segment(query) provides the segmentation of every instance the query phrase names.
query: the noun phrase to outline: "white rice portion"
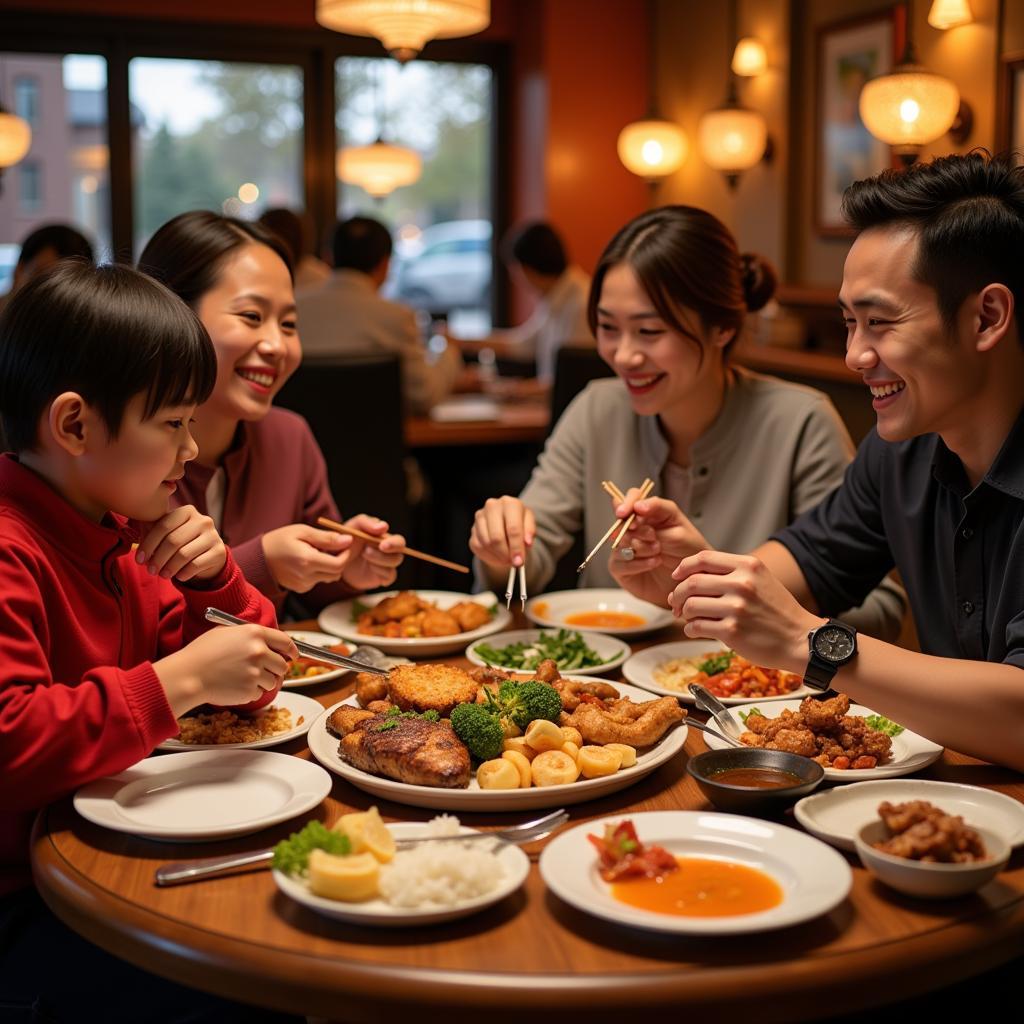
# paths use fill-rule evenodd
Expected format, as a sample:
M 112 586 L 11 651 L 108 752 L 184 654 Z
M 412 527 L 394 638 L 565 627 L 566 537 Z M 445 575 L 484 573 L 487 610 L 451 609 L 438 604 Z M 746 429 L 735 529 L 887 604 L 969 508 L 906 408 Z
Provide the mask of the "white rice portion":
M 391 863 L 382 866 L 380 880 L 380 897 L 393 906 L 411 909 L 435 906 L 450 906 L 480 897 L 492 891 L 504 877 L 502 865 L 495 854 L 480 847 L 479 841 L 465 842 L 424 843 L 397 853 Z M 436 837 L 458 835 L 459 819 L 450 815 L 441 815 L 428 822 L 429 834 Z

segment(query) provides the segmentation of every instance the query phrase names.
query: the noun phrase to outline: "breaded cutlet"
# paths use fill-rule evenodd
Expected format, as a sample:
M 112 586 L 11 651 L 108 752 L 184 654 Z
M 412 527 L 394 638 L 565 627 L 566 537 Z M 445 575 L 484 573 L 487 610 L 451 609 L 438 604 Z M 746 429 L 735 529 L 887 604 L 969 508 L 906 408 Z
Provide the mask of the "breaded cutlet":
M 444 664 L 398 665 L 389 672 L 388 687 L 390 699 L 403 710 L 413 710 L 419 712 L 435 710 L 443 717 L 448 715 L 456 705 L 475 701 L 479 684 L 464 669 Z

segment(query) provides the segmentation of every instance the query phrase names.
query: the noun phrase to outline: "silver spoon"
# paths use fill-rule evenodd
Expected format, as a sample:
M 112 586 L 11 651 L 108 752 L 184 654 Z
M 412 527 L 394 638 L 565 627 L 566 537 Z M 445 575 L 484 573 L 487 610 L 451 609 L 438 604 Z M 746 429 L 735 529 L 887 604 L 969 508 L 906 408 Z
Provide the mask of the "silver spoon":
M 685 724 L 705 733 L 711 734 L 724 741 L 731 746 L 736 747 L 744 747 L 747 746 L 738 740 L 728 736 L 713 728 L 703 723 L 697 721 L 691 718 L 687 718 Z

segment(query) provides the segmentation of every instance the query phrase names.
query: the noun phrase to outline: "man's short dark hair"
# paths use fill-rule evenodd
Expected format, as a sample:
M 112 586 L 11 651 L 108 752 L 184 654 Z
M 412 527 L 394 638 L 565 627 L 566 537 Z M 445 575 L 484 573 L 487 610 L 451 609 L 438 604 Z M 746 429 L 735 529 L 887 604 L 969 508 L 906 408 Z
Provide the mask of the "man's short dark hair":
M 216 376 L 216 355 L 206 330 L 190 308 L 161 283 L 126 266 L 95 266 L 79 261 L 62 262 L 25 284 L 7 303 L 0 318 L 0 419 L 8 448 L 18 452 L 36 446 L 40 419 L 51 401 L 64 391 L 74 391 L 99 412 L 112 437 L 117 436 L 126 406 L 138 393 L 146 394 L 144 415 L 147 419 L 163 407 L 202 403 L 211 395 Z
M 391 256 L 393 245 L 390 233 L 385 226 L 378 221 L 368 217 L 356 216 L 338 224 L 334 232 L 333 245 L 334 265 L 336 269 L 353 269 L 369 274 L 378 268 L 382 262 Z
M 90 263 L 94 261 L 94 252 L 91 244 L 79 231 L 68 225 L 55 223 L 42 226 L 34 230 L 23 240 L 17 263 L 20 267 L 25 265 L 46 249 L 53 248 L 59 259 L 70 258 L 84 259 Z
M 890 169 L 849 186 L 843 197 L 843 215 L 859 233 L 870 228 L 905 225 L 917 233 L 918 247 L 912 275 L 936 291 L 939 310 L 947 329 L 951 329 L 966 297 L 995 282 L 1005 285 L 1013 293 L 1017 325 L 1024 307 L 1024 170 L 1008 158 L 976 152 L 965 155 L 945 156 L 901 170 Z
M 544 222 L 533 222 L 516 229 L 506 237 L 503 247 L 503 256 L 506 262 L 515 262 L 544 276 L 560 276 L 568 268 L 568 259 L 561 239 L 551 226 Z
M 293 265 L 297 266 L 299 262 L 307 252 L 307 244 L 302 220 L 294 211 L 281 207 L 266 210 L 259 218 L 259 223 L 278 235 L 288 246 L 292 256 Z

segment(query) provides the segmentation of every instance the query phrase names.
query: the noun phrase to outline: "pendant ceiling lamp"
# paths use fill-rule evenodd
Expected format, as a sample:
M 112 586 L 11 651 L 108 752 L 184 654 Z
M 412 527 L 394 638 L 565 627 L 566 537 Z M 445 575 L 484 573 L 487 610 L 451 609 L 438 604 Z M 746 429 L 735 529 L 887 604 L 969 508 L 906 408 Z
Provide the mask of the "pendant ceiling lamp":
M 656 100 L 656 10 L 654 4 L 649 0 L 646 7 L 649 30 L 648 63 L 648 109 L 646 117 L 628 124 L 620 131 L 617 141 L 617 153 L 622 164 L 632 173 L 643 178 L 652 186 L 677 170 L 684 162 L 689 150 L 689 144 L 685 133 L 676 123 L 659 116 Z
M 906 4 L 906 45 L 900 62 L 889 74 L 872 79 L 863 86 L 859 100 L 859 110 L 862 121 L 872 135 L 891 146 L 903 162 L 908 165 L 915 161 L 922 147 L 940 138 L 953 128 L 959 114 L 961 121 L 956 141 L 963 142 L 970 128 L 970 112 L 965 103 L 962 108 L 959 90 L 951 80 L 918 64 L 912 42 L 912 12 L 909 0 Z
M 387 143 L 384 139 L 384 120 L 381 77 L 385 69 L 382 62 L 378 62 L 377 73 L 373 82 L 373 102 L 380 133 L 376 141 L 370 145 L 344 146 L 336 154 L 336 175 L 342 182 L 360 187 L 377 200 L 388 195 L 397 188 L 413 184 L 420 178 L 422 171 L 422 161 L 420 155 L 410 148 Z
M 415 58 L 430 39 L 462 37 L 482 31 L 490 23 L 490 0 L 316 0 L 316 21 L 329 30 L 355 35 L 378 38 L 392 57 L 403 63 Z
M 704 114 L 698 123 L 698 146 L 705 162 L 723 173 L 730 188 L 736 188 L 740 174 L 756 165 L 764 156 L 768 148 L 767 124 L 762 114 L 739 104 L 736 79 L 730 64 L 728 93 L 724 104 Z M 736 40 L 736 0 L 731 0 L 729 11 L 728 42 L 730 49 Z
M 338 151 L 336 162 L 337 177 L 345 183 L 359 186 L 375 198 L 383 198 L 399 187 L 410 185 L 418 180 L 422 171 L 422 160 L 416 152 L 408 148 L 392 145 L 379 139 L 371 145 L 346 147 Z
M 19 162 L 28 152 L 31 145 L 32 135 L 31 129 L 27 121 L 13 114 L 7 112 L 0 106 L 0 174 L 6 168 Z
M 735 75 L 746 77 L 754 77 L 765 72 L 767 68 L 767 52 L 762 41 L 754 37 L 745 37 L 737 41 L 731 63 L 731 69 Z

